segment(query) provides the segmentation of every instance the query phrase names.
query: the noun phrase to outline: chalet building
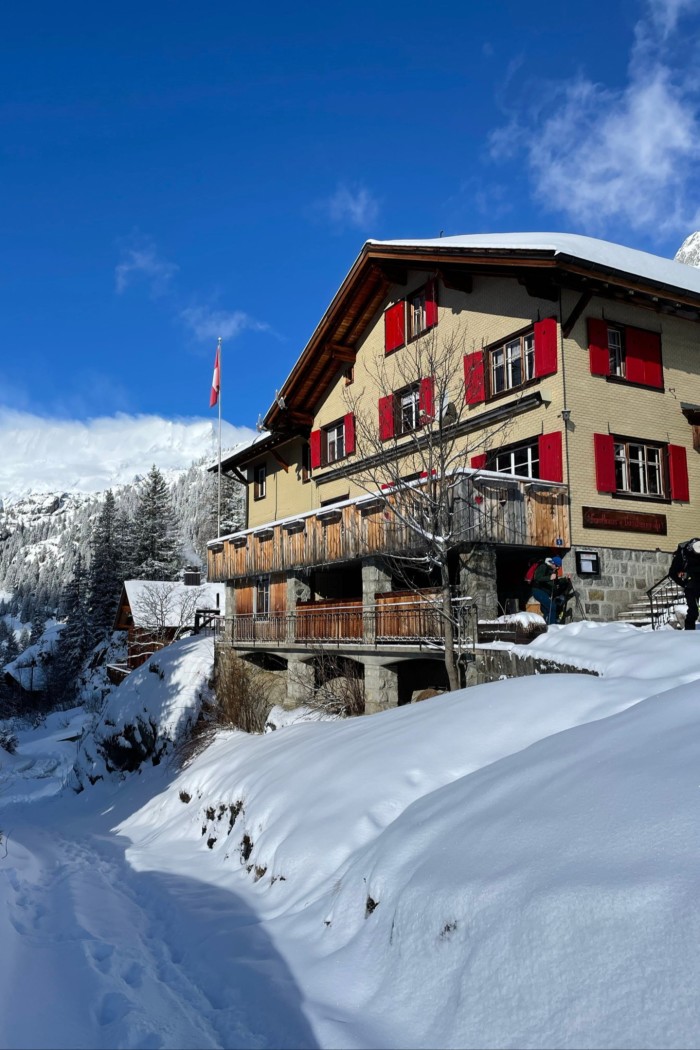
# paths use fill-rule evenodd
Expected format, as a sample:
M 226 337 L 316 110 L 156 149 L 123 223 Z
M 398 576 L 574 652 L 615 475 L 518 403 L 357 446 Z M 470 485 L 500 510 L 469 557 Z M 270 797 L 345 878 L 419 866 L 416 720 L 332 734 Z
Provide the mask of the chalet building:
M 295 670 L 290 682 L 312 674 L 315 648 L 331 647 L 363 667 L 369 710 L 409 700 L 416 689 L 439 681 L 440 624 L 430 600 L 441 583 L 411 511 L 449 471 L 451 507 L 449 574 L 454 599 L 469 598 L 483 619 L 522 607 L 527 596 L 523 575 L 532 557 L 559 552 L 581 598 L 581 612 L 591 619 L 614 619 L 666 573 L 671 552 L 681 539 L 700 533 L 700 270 L 599 240 L 567 234 L 507 234 L 366 243 L 266 414 L 262 433 L 221 465 L 246 484 L 247 528 L 209 543 L 209 578 L 227 584 L 227 644 Z
M 109 669 L 112 681 L 118 684 L 130 672 L 140 666 L 154 653 L 170 643 L 187 631 L 198 629 L 200 625 L 205 626 L 213 619 L 225 616 L 225 588 L 222 584 L 200 583 L 200 573 L 185 572 L 184 582 L 172 582 L 152 580 L 126 580 L 123 585 L 115 618 L 114 630 L 127 632 L 127 659 L 125 664 L 111 665 Z

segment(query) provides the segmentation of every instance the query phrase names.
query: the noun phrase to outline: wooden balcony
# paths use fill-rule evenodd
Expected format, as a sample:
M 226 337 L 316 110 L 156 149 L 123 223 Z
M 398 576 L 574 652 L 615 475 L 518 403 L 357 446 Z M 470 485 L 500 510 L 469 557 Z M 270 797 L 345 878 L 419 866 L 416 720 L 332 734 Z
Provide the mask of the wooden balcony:
M 362 497 L 319 509 L 294 518 L 270 522 L 263 527 L 245 530 L 208 543 L 208 579 L 215 582 L 344 562 L 378 554 L 412 553 L 421 548 L 421 536 L 392 511 L 397 501 L 412 498 L 409 488 L 373 498 Z M 566 485 L 483 471 L 463 473 L 456 482 L 454 535 L 456 546 L 475 542 L 536 547 L 569 547 L 569 523 Z
M 312 601 L 299 603 L 294 612 L 265 615 L 236 615 L 231 624 L 231 641 L 238 647 L 295 647 L 368 645 L 403 645 L 439 647 L 444 643 L 444 628 L 436 589 L 426 588 L 419 594 L 407 591 L 399 591 L 376 595 L 373 606 L 363 607 L 362 599 Z M 470 616 L 476 611 L 472 601 L 461 599 L 454 602 L 454 614 Z

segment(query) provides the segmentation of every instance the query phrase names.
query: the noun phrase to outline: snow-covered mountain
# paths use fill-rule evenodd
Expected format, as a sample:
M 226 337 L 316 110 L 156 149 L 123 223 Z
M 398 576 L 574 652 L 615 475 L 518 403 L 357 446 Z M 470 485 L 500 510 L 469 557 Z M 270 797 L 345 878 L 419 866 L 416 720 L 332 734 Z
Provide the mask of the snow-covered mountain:
M 675 261 L 696 267 L 700 266 L 700 232 L 694 232 L 685 239 L 675 256 Z
M 0 407 L 0 509 L 30 493 L 96 493 L 138 480 L 155 464 L 169 481 L 204 456 L 216 457 L 218 446 L 218 424 L 210 419 L 167 420 L 156 416 L 129 416 L 124 414 L 84 421 L 46 419 Z M 222 428 L 222 443 L 228 449 L 255 435 L 249 428 L 223 423 Z

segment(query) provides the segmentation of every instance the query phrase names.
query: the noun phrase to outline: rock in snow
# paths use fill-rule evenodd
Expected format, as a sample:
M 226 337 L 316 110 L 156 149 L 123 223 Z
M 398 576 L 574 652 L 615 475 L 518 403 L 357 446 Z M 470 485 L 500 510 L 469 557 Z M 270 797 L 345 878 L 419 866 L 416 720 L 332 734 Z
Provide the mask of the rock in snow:
M 677 262 L 696 267 L 700 266 L 700 232 L 694 232 L 685 239 L 674 258 Z

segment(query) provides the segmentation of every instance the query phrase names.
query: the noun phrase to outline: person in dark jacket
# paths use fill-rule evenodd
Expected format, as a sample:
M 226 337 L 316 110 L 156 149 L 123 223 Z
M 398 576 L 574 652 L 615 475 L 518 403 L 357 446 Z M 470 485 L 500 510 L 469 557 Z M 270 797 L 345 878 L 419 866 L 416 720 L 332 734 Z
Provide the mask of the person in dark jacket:
M 562 559 L 558 556 L 545 559 L 537 566 L 533 578 L 532 596 L 539 602 L 545 622 L 549 624 L 557 622 L 558 617 L 564 603 L 564 599 L 562 595 L 559 574 L 562 564 Z
M 675 552 L 670 566 L 668 576 L 684 590 L 687 606 L 687 612 L 684 629 L 694 631 L 698 616 L 698 600 L 700 596 L 700 539 L 695 538 L 679 545 Z

